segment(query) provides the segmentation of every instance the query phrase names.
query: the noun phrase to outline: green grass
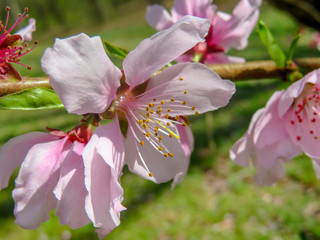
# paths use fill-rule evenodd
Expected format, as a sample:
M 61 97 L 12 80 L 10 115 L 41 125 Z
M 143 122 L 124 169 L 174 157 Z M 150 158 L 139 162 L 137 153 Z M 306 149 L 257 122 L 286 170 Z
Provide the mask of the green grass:
M 184 180 L 172 190 L 169 183 L 158 185 L 135 176 L 126 169 L 121 181 L 125 192 L 123 205 L 129 208 L 121 214 L 121 225 L 112 232 L 106 239 L 182 239 L 208 239 L 239 240 L 256 239 L 277 240 L 320 239 L 319 221 L 320 217 L 320 186 L 317 181 L 310 160 L 303 155 L 287 163 L 287 175 L 272 187 L 261 187 L 252 182 L 254 169 L 237 167 L 228 157 L 228 152 L 233 143 L 244 134 L 253 113 L 264 105 L 275 90 L 284 88 L 288 85 L 278 79 L 251 81 L 237 83 L 237 91 L 230 103 L 226 108 L 213 112 L 215 149 L 207 149 L 205 116 L 192 117 L 191 121 L 195 139 L 195 150 L 192 155 L 189 171 Z M 91 224 L 78 230 L 72 230 L 67 226 L 61 226 L 53 210 L 50 220 L 34 230 L 24 230 L 15 224 L 12 212 L 14 206 L 11 196 L 17 170 L 10 181 L 10 186 L 0 192 L 0 240 L 63 239 L 98 239 Z M 67 115 L 64 110 L 36 111 L 2 111 L 0 113 L 1 132 L 0 137 L 0 144 L 4 144 L 10 138 L 32 131 L 44 131 L 46 126 L 67 131 L 75 125 L 80 117 L 73 115 Z M 103 25 L 84 29 L 91 36 L 98 34 L 104 39 L 127 49 L 132 49 L 142 40 L 156 32 L 144 22 L 144 6 L 139 6 L 125 15 Z M 288 16 L 265 4 L 262 7 L 261 17 L 269 27 L 285 50 L 293 35 L 298 32 L 299 26 Z M 53 45 L 53 39 L 38 34 L 39 44 L 34 51 L 22 60 L 27 63 L 31 62 L 33 69 L 29 71 L 21 69 L 24 75 L 43 76 L 39 60 L 45 48 Z M 268 59 L 268 55 L 255 31 L 250 38 L 248 47 L 243 51 L 231 50 L 230 55 L 243 56 L 250 60 Z M 312 34 L 308 30 L 298 47 L 295 57 L 319 56 L 319 53 L 306 47 Z M 57 37 L 65 37 L 79 32 L 60 32 L 56 29 Z M 121 61 L 116 61 L 117 65 L 121 67 Z

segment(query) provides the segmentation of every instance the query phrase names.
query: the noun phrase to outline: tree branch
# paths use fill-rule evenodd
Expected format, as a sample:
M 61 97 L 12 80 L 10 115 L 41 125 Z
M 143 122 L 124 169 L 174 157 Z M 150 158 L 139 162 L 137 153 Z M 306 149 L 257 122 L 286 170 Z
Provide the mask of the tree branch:
M 284 68 L 277 67 L 274 62 L 270 60 L 260 61 L 252 61 L 243 63 L 229 64 L 219 64 L 209 65 L 210 68 L 219 74 L 221 78 L 236 81 L 254 79 L 279 78 L 285 79 L 288 73 L 294 72 L 298 70 L 305 74 L 315 69 L 320 68 L 320 58 L 303 58 L 301 59 L 297 59 L 290 65 Z M 15 82 L 6 80 L 0 80 L 0 97 L 10 94 L 20 92 L 26 89 L 37 87 L 52 88 L 49 82 L 49 78 L 47 77 L 33 78 L 29 77 L 25 77 L 20 81 Z

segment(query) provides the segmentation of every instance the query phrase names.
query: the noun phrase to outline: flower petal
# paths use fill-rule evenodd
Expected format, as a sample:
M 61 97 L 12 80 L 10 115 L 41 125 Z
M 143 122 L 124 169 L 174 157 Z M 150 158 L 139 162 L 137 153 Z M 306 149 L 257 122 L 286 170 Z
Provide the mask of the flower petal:
M 279 117 L 278 112 L 278 107 L 279 101 L 284 91 L 276 91 L 272 96 L 267 103 L 265 108 L 264 115 L 257 124 L 253 139 L 254 143 L 259 148 L 263 148 L 267 146 L 283 140 L 289 138 L 289 136 L 286 131 L 284 125 L 285 127 L 285 121 Z
M 120 179 L 124 156 L 123 143 L 119 139 L 120 130 L 117 124 L 117 120 L 112 123 L 98 127 L 83 152 L 83 156 L 85 168 L 85 184 L 88 192 L 85 209 L 94 226 L 100 228 L 96 231 L 101 239 L 120 224 L 120 211 L 125 209 L 121 204 L 123 196 L 123 190 L 120 184 Z M 100 142 L 101 140 L 106 150 L 100 150 Z M 112 167 L 106 162 L 113 161 Z M 98 152 L 97 147 L 102 154 L 101 156 Z
M 59 179 L 59 175 L 60 165 L 69 151 L 72 143 L 66 142 L 67 138 L 62 139 L 34 145 L 29 151 L 20 169 L 19 175 L 16 180 L 16 186 L 12 193 L 15 203 L 14 213 L 16 217 L 16 223 L 26 229 L 33 229 L 39 227 L 40 223 L 49 220 L 49 212 L 55 207 L 57 200 L 52 192 Z
M 166 148 L 174 154 L 174 157 L 164 157 L 164 153 L 158 149 L 154 142 L 152 145 L 150 139 L 145 136 L 138 127 L 134 124 L 132 119 L 129 125 L 126 138 L 124 141 L 126 153 L 125 158 L 125 162 L 128 166 L 129 170 L 146 179 L 159 183 L 166 182 L 174 178 L 181 178 L 187 170 L 189 163 L 189 159 L 182 148 L 181 143 L 178 139 L 169 137 L 168 135 L 162 134 L 161 146 L 159 141 L 159 144 L 163 149 Z M 170 128 L 174 133 L 178 132 L 174 126 Z M 144 142 L 143 147 L 139 144 L 142 140 Z M 150 177 L 150 172 L 154 176 Z
M 227 51 L 231 48 L 235 48 L 239 50 L 245 48 L 248 42 L 248 38 L 254 27 L 258 19 L 259 15 L 259 7 L 262 1 L 260 0 L 240 0 L 240 1 L 235 8 L 231 16 L 227 14 L 222 12 L 218 12 L 214 20 L 214 26 L 211 39 L 210 44 L 219 46 L 223 47 Z
M 206 35 L 210 25 L 208 20 L 190 16 L 185 16 L 168 29 L 162 31 L 143 41 L 132 51 L 128 54 L 123 63 L 124 72 L 126 77 L 126 81 L 130 86 L 131 89 L 147 80 L 155 73 L 164 66 L 175 59 L 198 43 L 204 41 L 203 39 Z
M 289 86 L 288 88 L 281 97 L 278 108 L 278 112 L 280 117 L 284 116 L 285 114 L 289 109 L 294 101 L 295 98 L 299 97 L 299 96 L 303 91 L 305 87 L 306 83 L 319 84 L 320 82 L 320 69 L 318 70 L 314 70 L 298 81 Z
M 46 142 L 55 139 L 53 136 L 47 133 L 37 132 L 34 132 L 26 134 L 11 139 L 5 144 L 4 144 L 0 150 L 0 189 L 7 187 L 9 179 L 13 171 L 22 163 L 31 147 L 36 144 Z
M 152 101 L 152 99 L 156 99 L 158 101 L 164 100 L 165 104 L 163 107 L 172 109 L 171 115 L 188 115 L 210 111 L 227 105 L 231 97 L 235 91 L 235 84 L 228 80 L 223 80 L 214 72 L 203 64 L 197 63 L 179 63 L 164 70 L 156 76 L 152 77 L 148 84 L 146 91 L 139 99 L 139 101 L 144 102 Z M 174 97 L 174 102 L 169 101 Z M 186 104 L 183 104 L 185 100 Z
M 73 229 L 79 228 L 88 224 L 90 221 L 85 211 L 85 198 L 87 194 L 87 191 L 84 184 L 84 166 L 82 158 L 82 152 L 85 144 L 75 141 L 72 149 L 61 165 L 60 178 L 58 183 L 53 192 L 58 200 L 56 210 L 56 214 L 59 218 L 62 225 L 69 225 Z
M 168 28 L 172 26 L 173 24 L 172 18 L 171 17 L 168 12 L 163 6 L 156 4 L 152 5 L 147 7 L 146 18 L 147 22 L 157 30 L 160 31 Z
M 190 15 L 202 18 L 206 18 L 212 21 L 214 14 L 216 10 L 216 6 L 212 4 L 212 0 L 175 0 L 174 5 L 174 6 L 171 10 L 173 18 L 177 21 L 177 20 L 186 15 Z
M 35 30 L 36 32 L 36 22 L 34 18 L 30 18 L 29 20 L 29 24 L 25 27 L 21 29 L 14 34 L 16 34 L 21 36 L 23 41 L 31 41 L 32 39 L 32 34 Z
M 276 163 L 276 165 L 271 168 L 265 168 L 258 164 L 255 165 L 257 172 L 255 176 L 254 175 L 254 179 L 257 183 L 258 184 L 264 186 L 269 186 L 273 184 L 279 179 L 283 177 L 285 173 L 285 169 L 284 162 L 280 161 Z
M 263 115 L 265 109 L 258 109 L 260 110 L 256 111 L 252 118 L 248 129 L 244 136 L 239 139 L 233 146 L 230 151 L 230 158 L 239 165 L 245 167 L 249 167 L 250 158 L 254 159 L 255 161 L 256 157 L 254 150 L 253 139 L 253 133 L 257 122 Z
M 120 80 L 122 76 L 121 72 L 110 60 L 106 54 L 100 37 L 89 37 L 83 33 L 63 40 L 57 39 L 53 47 L 46 50 L 41 60 L 42 69 L 49 75 L 51 85 L 62 101 L 69 113 L 83 114 L 90 113 L 100 113 L 105 111 L 115 97 L 117 89 L 120 85 Z
M 210 53 L 205 55 L 204 64 L 208 64 L 225 63 L 241 63 L 245 62 L 245 59 L 240 57 L 229 56 L 227 55 L 223 52 L 217 52 L 215 53 Z

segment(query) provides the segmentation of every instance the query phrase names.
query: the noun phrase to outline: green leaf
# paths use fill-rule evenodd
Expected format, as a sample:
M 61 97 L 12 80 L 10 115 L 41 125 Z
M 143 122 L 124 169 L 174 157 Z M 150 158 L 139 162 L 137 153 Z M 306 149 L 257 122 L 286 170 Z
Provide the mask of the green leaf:
M 293 55 L 300 39 L 301 38 L 301 34 L 298 34 L 292 41 L 290 45 L 288 54 L 287 59 L 287 64 L 289 64 L 293 57 Z
M 281 67 L 285 67 L 287 62 L 287 58 L 285 54 L 276 41 L 274 37 L 268 28 L 263 21 L 259 20 L 258 25 L 258 31 L 261 39 L 264 44 L 267 48 L 269 54 L 271 58 L 276 64 L 277 66 Z
M 60 100 L 54 91 L 50 89 L 44 88 L 38 87 L 40 88 L 35 88 L 27 89 L 18 93 L 10 94 L 0 98 L 0 108 L 3 109 L 26 110 L 49 109 L 58 108 L 62 108 L 64 107 Z
M 107 41 L 103 41 L 105 48 L 107 52 L 108 53 L 122 60 L 126 57 L 129 52 L 130 51 L 128 51 L 124 49 L 114 45 Z

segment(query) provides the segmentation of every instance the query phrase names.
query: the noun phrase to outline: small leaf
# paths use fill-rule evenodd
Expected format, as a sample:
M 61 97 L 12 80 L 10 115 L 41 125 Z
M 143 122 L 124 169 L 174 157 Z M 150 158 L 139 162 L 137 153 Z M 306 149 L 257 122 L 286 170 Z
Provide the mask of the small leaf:
M 299 41 L 301 37 L 301 34 L 298 34 L 292 41 L 290 45 L 287 59 L 287 64 L 290 63 L 291 59 L 292 61 L 293 55 L 294 53 Z
M 0 98 L 0 108 L 3 109 L 26 110 L 49 109 L 58 108 L 62 108 L 64 107 L 59 98 L 53 90 L 39 87 L 40 88 L 35 88 L 27 89 L 17 93 L 11 94 L 5 96 Z
M 108 53 L 122 60 L 124 60 L 127 55 L 130 52 L 124 49 L 114 45 L 107 41 L 103 41 L 107 54 Z
M 268 28 L 263 21 L 259 20 L 258 25 L 258 31 L 261 39 L 265 46 L 266 46 L 268 51 L 271 58 L 276 64 L 277 66 L 281 67 L 285 67 L 287 62 L 287 58 L 285 54 L 276 41 L 274 37 Z

